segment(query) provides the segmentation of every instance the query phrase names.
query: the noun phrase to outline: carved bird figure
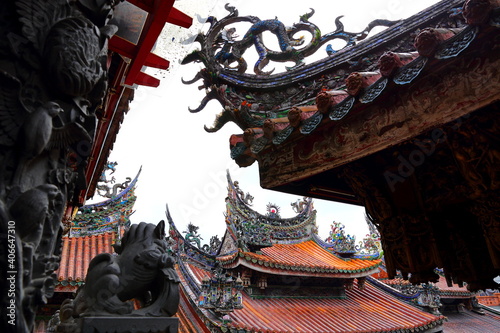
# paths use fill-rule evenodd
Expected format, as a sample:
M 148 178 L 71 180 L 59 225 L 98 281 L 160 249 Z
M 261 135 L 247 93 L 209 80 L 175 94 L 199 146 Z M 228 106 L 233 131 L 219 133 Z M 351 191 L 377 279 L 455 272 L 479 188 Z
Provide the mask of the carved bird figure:
M 24 123 L 21 130 L 20 145 L 20 156 L 19 163 L 14 180 L 14 184 L 20 184 L 28 162 L 41 154 L 49 142 L 52 134 L 53 127 L 52 118 L 58 115 L 62 110 L 58 103 L 49 101 L 36 108 L 27 118 Z
M 113 25 L 104 25 L 101 29 L 90 20 L 74 11 L 74 7 L 71 1 L 60 0 L 56 1 L 42 1 L 18 0 L 16 3 L 17 11 L 21 17 L 22 30 L 23 36 L 30 42 L 41 57 L 41 64 L 49 80 L 47 83 L 58 91 L 73 97 L 92 95 L 87 97 L 94 102 L 98 102 L 100 91 L 105 91 L 106 79 L 107 40 L 119 29 Z M 91 1 L 79 1 L 80 8 L 88 13 L 98 13 L 92 11 L 98 9 L 100 13 L 92 16 L 100 25 L 104 23 L 109 12 L 114 3 L 106 1 Z M 99 89 L 93 90 L 99 84 Z
M 42 153 L 43 150 L 49 142 L 53 128 L 52 119 L 59 114 L 62 110 L 58 103 L 54 102 L 46 102 L 35 110 L 33 114 L 25 121 L 23 128 L 23 141 L 24 154 L 28 159 L 32 159 Z

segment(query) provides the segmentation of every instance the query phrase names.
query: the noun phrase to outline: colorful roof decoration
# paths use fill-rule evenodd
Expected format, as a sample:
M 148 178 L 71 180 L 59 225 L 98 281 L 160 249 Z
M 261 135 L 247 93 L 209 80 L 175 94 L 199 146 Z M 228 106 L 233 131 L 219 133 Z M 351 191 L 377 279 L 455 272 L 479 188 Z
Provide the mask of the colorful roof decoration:
M 234 241 L 238 241 L 241 248 L 245 250 L 281 243 L 299 242 L 311 238 L 317 228 L 315 222 L 316 210 L 315 212 L 311 198 L 305 198 L 291 204 L 297 214 L 295 217 L 287 218 L 281 218 L 279 214 L 279 207 L 271 203 L 267 205 L 268 212 L 264 215 L 259 213 L 251 208 L 249 198 L 252 198 L 249 193 L 244 194 L 237 181 L 232 181 L 229 173 L 227 173 L 228 185 L 228 196 L 226 200 L 227 211 L 226 214 L 226 223 L 228 227 L 228 232 Z
M 333 221 L 331 227 L 330 235 L 324 242 L 320 242 L 323 246 L 333 251 L 343 257 L 347 257 L 363 259 L 379 259 L 383 257 L 383 252 L 379 232 L 370 220 L 368 218 L 366 221 L 369 227 L 370 233 L 365 236 L 357 245 L 355 244 L 356 240 L 355 236 L 350 235 L 345 233 L 345 226 L 341 223 Z
M 85 205 L 80 207 L 67 227 L 69 227 L 69 237 L 78 237 L 97 234 L 114 231 L 119 235 L 123 234 L 124 230 L 130 226 L 130 217 L 133 213 L 133 207 L 136 200 L 135 189 L 137 181 L 142 169 L 142 167 L 132 181 L 129 177 L 126 182 L 111 185 L 115 192 L 118 188 L 123 190 L 111 196 L 111 198 L 98 203 Z M 98 185 L 98 188 L 105 187 L 102 185 Z
M 368 260 L 373 258 L 344 258 L 331 249 L 333 244 L 324 243 L 318 238 L 315 218 L 316 214 L 311 197 L 292 203 L 297 215 L 291 218 L 280 218 L 278 206 L 268 203 L 266 215 L 262 215 L 251 208 L 248 201 L 244 200 L 249 194 L 244 195 L 237 181 L 233 182 L 228 172 L 228 190 L 226 218 L 227 230 L 217 261 L 225 268 L 234 268 L 240 265 L 264 272 L 275 274 L 321 276 L 338 277 L 342 276 L 359 277 L 366 276 L 380 264 L 381 260 Z
M 67 226 L 69 230 L 62 238 L 61 262 L 56 272 L 58 283 L 55 291 L 62 292 L 75 291 L 78 286 L 83 284 L 90 261 L 97 255 L 103 253 L 114 253 L 112 245 L 118 241 L 130 224 L 130 217 L 133 213 L 133 207 L 136 200 L 135 189 L 141 171 L 140 169 L 135 178 L 126 182 L 126 186 L 119 184 L 123 189 L 109 199 L 101 202 L 80 207 L 74 217 Z
M 345 33 L 340 17 L 336 18 L 337 30 L 324 35 L 313 22 L 314 10 L 300 17 L 300 22 L 294 24 L 292 30 L 286 30 L 284 24 L 277 20 L 264 20 L 251 16 L 239 17 L 235 7 L 225 6 L 230 14 L 219 20 L 213 18 L 208 32 L 198 38 L 202 48 L 185 57 L 184 63 L 201 60 L 206 67 L 190 83 L 203 79 L 208 92 L 200 106 L 190 112 L 200 112 L 210 99 L 217 99 L 225 110 L 217 117 L 213 128 L 206 128 L 210 132 L 216 131 L 229 121 L 235 122 L 245 132 L 230 137 L 231 157 L 241 166 L 248 166 L 257 160 L 264 161 L 260 153 L 282 144 L 309 135 L 321 126 L 334 125 L 345 117 L 388 93 L 406 85 L 416 79 L 427 65 L 459 56 L 474 40 L 479 32 L 479 25 L 497 26 L 495 15 L 488 21 L 495 5 L 484 1 L 481 5 L 485 13 L 481 19 L 474 17 L 475 12 L 459 9 L 464 1 L 455 0 L 437 4 L 424 11 L 405 20 L 393 21 L 375 20 L 361 33 Z M 283 44 L 283 52 L 273 52 L 263 46 L 253 74 L 247 73 L 243 53 L 252 44 L 246 40 L 253 38 L 252 34 L 271 29 L 272 25 L 283 27 Z M 322 61 L 306 64 L 304 59 L 335 38 L 347 41 L 343 48 L 334 52 L 327 51 Z M 235 22 L 249 22 L 253 24 L 241 42 L 232 40 L 235 28 L 229 29 L 225 26 Z M 275 74 L 261 70 L 270 62 L 280 62 L 297 61 L 296 66 L 288 68 L 286 72 Z M 313 38 L 307 46 L 296 49 L 292 36 L 299 31 L 313 31 Z M 374 26 L 385 26 L 390 28 L 378 34 L 376 38 L 364 39 Z M 282 182 L 279 170 L 267 169 L 276 179 L 263 178 L 268 184 Z M 358 158 L 364 148 L 344 154 L 343 158 Z M 222 51 L 215 53 L 214 49 L 222 47 Z M 318 163 L 316 169 L 325 168 Z M 353 140 L 346 135 L 343 140 Z M 390 139 L 403 140 L 401 136 Z M 236 67 L 229 65 L 236 62 Z

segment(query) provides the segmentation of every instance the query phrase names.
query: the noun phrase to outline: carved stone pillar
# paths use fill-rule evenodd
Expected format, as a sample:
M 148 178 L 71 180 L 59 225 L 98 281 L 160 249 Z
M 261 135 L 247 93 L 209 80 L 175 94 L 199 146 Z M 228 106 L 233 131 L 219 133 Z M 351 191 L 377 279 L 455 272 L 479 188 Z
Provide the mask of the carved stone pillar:
M 0 9 L 0 80 L 0 218 L 1 255 L 2 309 L 7 309 L 9 316 L 2 315 L 4 331 L 29 332 L 33 329 L 36 310 L 53 292 L 55 277 L 53 273 L 58 268 L 61 234 L 61 222 L 67 202 L 73 202 L 73 193 L 85 187 L 84 171 L 96 124 L 96 110 L 100 108 L 107 89 L 107 39 L 116 32 L 116 27 L 107 25 L 115 1 L 59 0 L 16 0 L 1 2 Z

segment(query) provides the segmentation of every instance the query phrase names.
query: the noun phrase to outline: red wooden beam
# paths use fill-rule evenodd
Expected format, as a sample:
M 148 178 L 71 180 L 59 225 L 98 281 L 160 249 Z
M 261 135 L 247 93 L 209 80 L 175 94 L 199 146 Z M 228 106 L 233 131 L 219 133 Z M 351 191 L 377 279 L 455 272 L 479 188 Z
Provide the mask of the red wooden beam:
M 136 83 L 136 80 L 150 53 L 166 22 L 169 22 L 169 17 L 172 22 L 176 22 L 182 24 L 183 27 L 188 27 L 191 25 L 192 19 L 184 14 L 177 10 L 172 11 L 174 0 L 154 0 L 154 6 L 151 6 L 151 1 L 145 0 L 134 0 L 130 3 L 141 5 L 144 8 L 149 7 L 149 14 L 144 26 L 143 31 L 138 43 L 138 50 L 135 57 L 132 61 L 127 75 L 124 84 L 129 85 Z
M 139 72 L 136 77 L 135 82 L 136 84 L 141 85 L 152 87 L 158 87 L 160 83 L 160 80 L 149 75 L 143 72 Z
M 115 35 L 110 40 L 108 46 L 109 50 L 117 53 L 133 60 L 136 56 L 139 50 L 138 46 L 120 37 Z M 150 52 L 147 57 L 143 65 L 161 69 L 167 69 L 169 66 L 169 61 L 155 54 Z
M 173 7 L 171 10 L 169 15 L 167 19 L 167 23 L 169 23 L 177 25 L 185 28 L 189 28 L 192 24 L 192 18 L 187 15 L 184 13 Z

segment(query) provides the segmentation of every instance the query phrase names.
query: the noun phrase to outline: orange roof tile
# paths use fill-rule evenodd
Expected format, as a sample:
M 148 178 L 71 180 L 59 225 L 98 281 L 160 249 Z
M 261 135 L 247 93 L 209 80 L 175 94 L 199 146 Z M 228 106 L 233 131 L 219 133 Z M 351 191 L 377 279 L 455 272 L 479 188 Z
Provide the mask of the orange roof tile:
M 472 333 L 495 332 L 500 332 L 500 321 L 498 315 L 486 312 L 483 314 L 476 313 L 468 310 L 462 312 L 446 313 L 447 321 L 444 326 L 444 331 L 448 333 Z
M 426 326 L 430 327 L 439 325 L 445 320 L 443 316 L 436 316 L 419 310 L 407 304 L 397 300 L 372 286 L 367 284 L 364 290 L 360 291 L 355 288 L 347 293 L 347 299 L 308 299 L 286 298 L 253 299 L 245 293 L 243 298 L 244 308 L 233 312 L 230 315 L 232 322 L 230 326 L 241 328 L 245 327 L 253 331 L 288 332 L 308 332 L 312 333 L 329 332 L 357 333 L 370 332 L 414 331 L 415 328 Z
M 276 273 L 281 270 L 286 269 L 308 275 L 326 275 L 331 276 L 348 274 L 353 277 L 367 275 L 367 271 L 377 268 L 380 264 L 382 260 L 348 259 L 343 259 L 328 251 L 319 245 L 313 240 L 307 241 L 295 244 L 275 244 L 269 247 L 261 249 L 261 254 L 240 251 L 230 255 L 222 256 L 217 258 L 222 264 L 226 268 L 238 266 L 240 264 L 262 270 Z
M 56 272 L 58 280 L 63 286 L 67 283 L 76 284 L 80 284 L 84 282 L 88 267 L 91 260 L 96 255 L 102 253 L 113 253 L 112 245 L 116 237 L 116 233 L 114 232 L 103 233 L 103 234 L 81 237 L 63 237 L 63 242 L 60 266 Z
M 256 332 L 269 332 L 320 333 L 327 332 L 331 333 L 340 332 L 346 333 L 381 332 L 413 332 L 417 328 L 429 328 L 443 324 L 444 316 L 436 316 L 418 309 L 374 287 L 370 283 L 366 283 L 365 288 L 361 292 L 357 287 L 346 291 L 346 298 L 299 298 L 287 297 L 265 298 L 253 298 L 244 292 L 243 297 L 244 309 L 234 311 L 229 315 L 231 319 L 229 326 Z M 186 263 L 190 273 L 199 284 L 202 278 L 209 272 L 196 266 Z

